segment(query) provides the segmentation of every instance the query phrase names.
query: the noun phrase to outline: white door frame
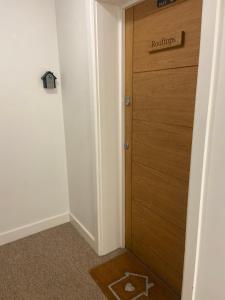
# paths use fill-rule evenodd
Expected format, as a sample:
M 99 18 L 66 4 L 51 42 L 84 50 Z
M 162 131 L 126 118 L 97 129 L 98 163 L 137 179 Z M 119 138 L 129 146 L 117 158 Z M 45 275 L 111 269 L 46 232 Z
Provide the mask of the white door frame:
M 124 137 L 124 72 L 125 68 L 124 31 L 124 9 L 142 0 L 106 0 L 102 1 L 92 0 L 87 0 L 88 24 L 90 35 L 90 63 L 92 94 L 92 106 L 95 123 L 97 203 L 98 235 L 96 241 L 99 256 L 105 254 L 119 247 L 124 247 L 125 190 L 124 183 L 124 153 L 123 149 Z M 185 259 L 184 278 L 182 300 L 194 300 L 195 283 L 198 258 L 199 243 L 201 231 L 201 216 L 205 190 L 205 178 L 208 154 L 208 147 L 213 101 L 217 54 L 219 43 L 219 29 L 221 18 L 220 8 L 224 0 L 203 0 L 203 11 L 199 69 L 193 139 L 190 180 Z M 111 146 L 117 145 L 112 150 L 116 156 L 109 152 L 105 154 L 110 139 L 115 139 Z M 113 111 L 107 110 L 105 103 L 111 103 L 110 109 L 114 109 L 114 118 L 110 117 Z M 114 126 L 114 135 L 109 138 L 107 132 L 111 134 Z M 110 81 L 106 78 L 108 74 L 112 74 Z M 119 5 L 108 4 L 112 2 Z M 111 160 L 115 161 L 109 166 Z M 114 123 L 118 120 L 119 125 Z

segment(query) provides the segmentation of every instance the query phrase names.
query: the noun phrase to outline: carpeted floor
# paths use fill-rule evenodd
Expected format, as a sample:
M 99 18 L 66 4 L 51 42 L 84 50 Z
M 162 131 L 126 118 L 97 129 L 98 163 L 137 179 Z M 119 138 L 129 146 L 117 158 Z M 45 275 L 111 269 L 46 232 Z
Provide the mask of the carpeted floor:
M 67 224 L 51 229 L 7 245 L 0 247 L 0 300 L 97 300 L 101 300 L 106 299 L 94 281 L 88 273 L 90 269 L 124 252 L 124 250 L 120 250 L 114 253 L 104 257 L 98 257 L 90 247 L 76 231 L 69 222 Z

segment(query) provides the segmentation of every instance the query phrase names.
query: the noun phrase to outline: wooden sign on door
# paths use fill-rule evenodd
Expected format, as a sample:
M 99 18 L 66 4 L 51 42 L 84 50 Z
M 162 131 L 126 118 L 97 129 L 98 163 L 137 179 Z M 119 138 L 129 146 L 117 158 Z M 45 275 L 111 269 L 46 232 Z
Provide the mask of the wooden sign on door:
M 151 53 L 160 51 L 172 48 L 178 47 L 182 47 L 184 44 L 185 33 L 184 31 L 180 31 L 166 36 L 153 38 L 151 41 L 150 48 L 149 52 Z

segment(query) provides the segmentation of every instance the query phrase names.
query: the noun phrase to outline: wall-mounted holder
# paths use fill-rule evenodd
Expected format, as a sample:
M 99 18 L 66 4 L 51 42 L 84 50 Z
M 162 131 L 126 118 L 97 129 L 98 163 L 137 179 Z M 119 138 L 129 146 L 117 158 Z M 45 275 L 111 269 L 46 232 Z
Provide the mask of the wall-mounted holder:
M 43 87 L 46 89 L 55 89 L 56 87 L 56 80 L 57 78 L 52 72 L 48 71 L 40 78 L 43 80 Z

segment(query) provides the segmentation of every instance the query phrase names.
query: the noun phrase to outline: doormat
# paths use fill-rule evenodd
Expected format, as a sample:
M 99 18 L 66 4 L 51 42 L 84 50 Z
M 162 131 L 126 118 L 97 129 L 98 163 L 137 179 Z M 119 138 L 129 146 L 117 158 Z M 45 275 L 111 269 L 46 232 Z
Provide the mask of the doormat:
M 105 295 L 109 300 L 133 300 L 140 299 L 163 300 L 180 300 L 180 298 L 176 295 L 157 277 L 143 264 L 132 254 L 129 251 L 91 270 L 90 273 L 92 277 L 101 289 Z

